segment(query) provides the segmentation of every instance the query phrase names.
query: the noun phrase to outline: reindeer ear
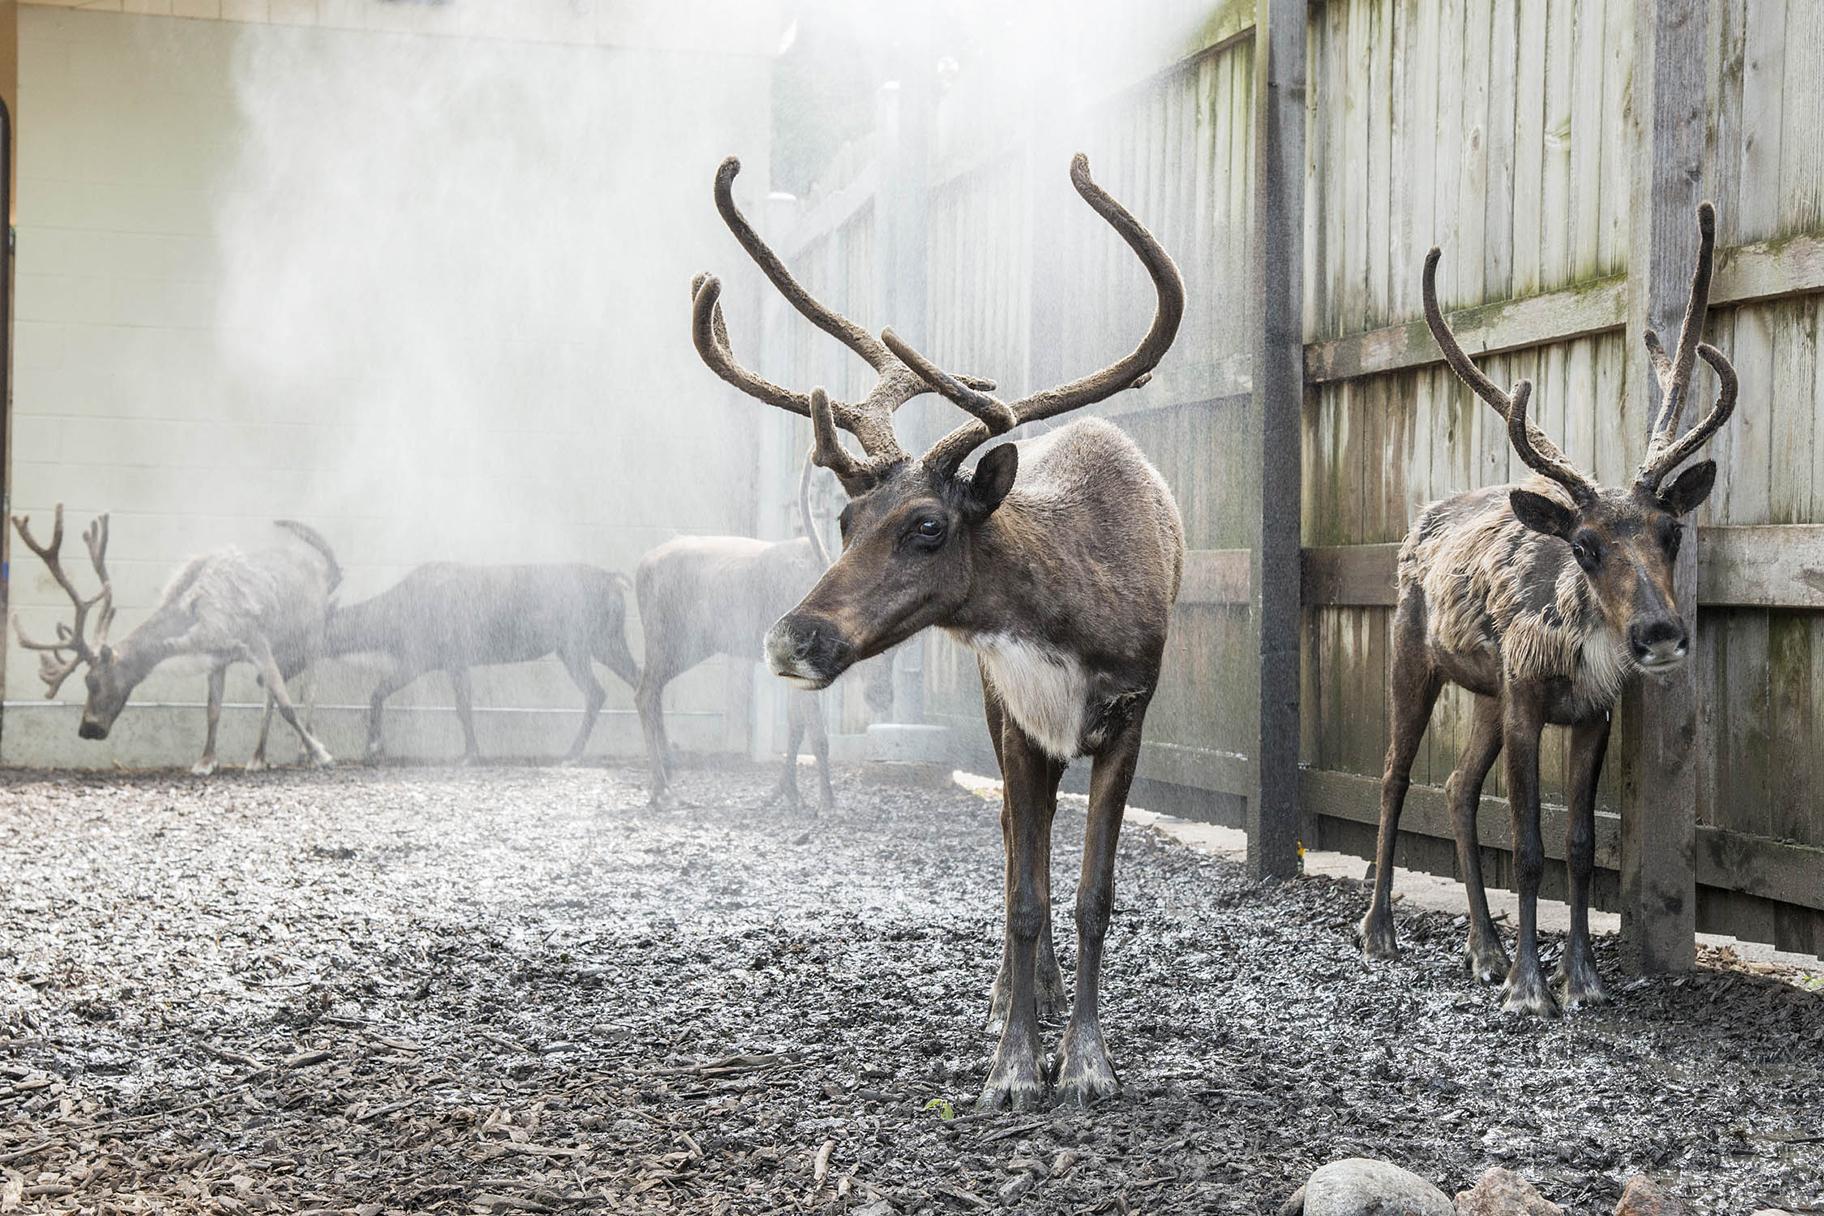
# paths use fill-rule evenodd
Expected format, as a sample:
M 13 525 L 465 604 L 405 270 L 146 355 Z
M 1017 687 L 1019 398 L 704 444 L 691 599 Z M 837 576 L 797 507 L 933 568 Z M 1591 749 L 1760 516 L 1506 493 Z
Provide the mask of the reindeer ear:
M 1515 489 L 1510 492 L 1510 504 L 1514 514 L 1524 526 L 1534 531 L 1568 540 L 1576 527 L 1576 515 L 1572 510 L 1551 497 L 1523 489 Z
M 1705 501 L 1713 489 L 1717 470 L 1715 460 L 1705 460 L 1688 468 L 1675 479 L 1670 486 L 1659 492 L 1658 498 L 1662 506 L 1676 516 L 1683 516 L 1693 511 Z
M 1018 452 L 1015 444 L 1007 443 L 990 449 L 978 462 L 969 485 L 968 496 L 968 509 L 976 520 L 984 519 L 998 507 L 1012 488 L 1016 479 L 1018 464 Z

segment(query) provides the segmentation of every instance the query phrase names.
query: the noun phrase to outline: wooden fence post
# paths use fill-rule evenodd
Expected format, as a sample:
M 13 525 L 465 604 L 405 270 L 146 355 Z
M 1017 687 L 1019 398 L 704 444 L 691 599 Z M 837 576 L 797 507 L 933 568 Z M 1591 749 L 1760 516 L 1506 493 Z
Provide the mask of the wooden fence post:
M 1253 486 L 1252 606 L 1257 644 L 1255 771 L 1247 809 L 1248 869 L 1257 878 L 1296 873 L 1299 826 L 1298 779 L 1300 661 L 1301 419 L 1304 385 L 1302 318 L 1305 94 L 1307 0 L 1256 0 L 1253 95 L 1256 144 L 1250 260 L 1252 395 L 1250 437 L 1257 480 Z
M 930 94 L 925 78 L 930 69 L 929 57 L 918 54 L 902 54 L 902 79 L 884 84 L 878 93 L 876 130 L 878 175 L 875 195 L 874 268 L 874 313 L 877 328 L 892 327 L 917 349 L 929 350 L 927 278 Z M 905 724 L 923 723 L 925 716 L 925 657 L 933 639 L 923 635 L 893 652 L 893 722 Z M 923 435 L 912 435 L 910 441 L 924 443 Z M 913 38 L 913 46 L 923 46 L 923 39 Z
M 1633 413 L 1650 430 L 1660 393 L 1643 346 L 1643 331 L 1655 327 L 1668 343 L 1675 340 L 1688 296 L 1705 137 L 1707 0 L 1636 0 L 1634 93 L 1637 121 L 1629 250 L 1628 357 L 1636 361 L 1629 379 Z M 1687 970 L 1695 964 L 1696 730 L 1697 708 L 1695 663 L 1688 663 L 1666 680 L 1648 678 L 1628 698 L 1622 712 L 1632 721 L 1623 735 L 1621 886 L 1624 958 L 1631 971 L 1647 973 Z M 1697 529 L 1688 529 L 1675 570 L 1675 596 L 1695 636 L 1697 591 Z

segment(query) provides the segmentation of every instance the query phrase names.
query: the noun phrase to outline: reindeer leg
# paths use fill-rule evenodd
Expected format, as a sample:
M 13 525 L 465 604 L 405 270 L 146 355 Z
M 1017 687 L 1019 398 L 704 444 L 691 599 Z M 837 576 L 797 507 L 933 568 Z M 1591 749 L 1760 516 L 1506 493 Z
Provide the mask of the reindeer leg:
M 1594 963 L 1589 934 L 1590 889 L 1594 866 L 1594 825 L 1596 792 L 1610 732 L 1610 717 L 1605 713 L 1600 718 L 1574 725 L 1571 738 L 1569 804 L 1566 831 L 1566 851 L 1569 874 L 1570 933 L 1554 979 L 1560 1001 L 1566 1010 L 1606 1001 L 1607 997 Z
M 606 698 L 606 693 L 594 674 L 589 653 L 585 652 L 559 655 L 572 680 L 585 697 L 585 704 L 583 718 L 579 731 L 564 758 L 563 763 L 574 765 L 582 759 L 597 718 Z
M 1056 765 L 1011 719 L 1004 722 L 1002 743 L 1003 803 L 1010 824 L 1011 862 L 1005 916 L 1010 981 L 1007 1016 L 987 1081 L 977 1103 L 980 1110 L 1028 1110 L 1040 1105 L 1045 1095 L 1045 1077 L 1039 1059 L 1039 1027 L 1035 983 L 1039 939 L 1046 926 L 1046 881 L 1042 871 L 1048 855 L 1046 840 L 1048 796 L 1044 786 Z
M 665 806 L 669 799 L 667 768 L 670 761 L 669 746 L 663 722 L 663 691 L 675 673 L 669 669 L 662 657 L 656 661 L 649 651 L 647 665 L 642 671 L 635 698 L 647 752 L 650 776 L 649 805 L 655 808 Z
M 1391 729 L 1383 776 L 1374 886 L 1370 904 L 1359 931 L 1365 958 L 1394 958 L 1399 953 L 1391 909 L 1391 889 L 1399 821 L 1409 786 L 1411 768 L 1442 686 L 1442 677 L 1425 654 L 1423 603 L 1417 590 L 1403 590 L 1394 625 L 1394 654 L 1391 687 Z
M 1540 816 L 1538 760 L 1540 735 L 1544 722 L 1542 689 L 1535 683 L 1509 681 L 1504 699 L 1503 725 L 1508 791 L 1513 820 L 1513 854 L 1520 909 L 1514 961 L 1503 988 L 1503 1011 L 1538 1016 L 1554 1016 L 1559 1009 L 1540 971 L 1536 926 L 1538 892 L 1543 870 L 1543 851 Z
M 252 657 L 266 680 L 269 695 L 275 700 L 280 716 L 299 736 L 310 755 L 313 763 L 320 767 L 332 767 L 334 762 L 329 752 L 309 732 L 299 718 L 287 690 L 283 676 L 269 646 L 262 639 Z
M 1502 741 L 1502 703 L 1494 697 L 1475 697 L 1471 735 L 1456 767 L 1446 782 L 1446 796 L 1452 818 L 1461 880 L 1466 888 L 1470 924 L 1466 955 L 1469 968 L 1478 981 L 1490 984 L 1499 983 L 1512 966 L 1490 914 L 1482 871 L 1476 821 L 1481 791 L 1487 774 L 1500 753 Z
M 1055 1079 L 1059 1104 L 1084 1106 L 1119 1093 L 1119 1084 L 1109 1060 L 1098 1019 L 1099 978 L 1103 947 L 1112 908 L 1114 871 L 1118 836 L 1140 751 L 1144 709 L 1095 757 L 1091 771 L 1088 820 L 1075 911 L 1078 939 L 1075 998 L 1071 1018 L 1060 1043 Z
M 364 759 L 370 763 L 379 762 L 386 753 L 383 734 L 384 704 L 389 697 L 412 682 L 422 673 L 417 670 L 407 670 L 402 663 L 395 659 L 390 669 L 375 688 L 370 697 L 370 708 Z
M 218 730 L 224 693 L 227 663 L 218 661 L 209 671 L 207 687 L 206 734 L 203 754 L 191 771 L 194 775 L 205 776 L 213 774 L 217 767 L 216 750 Z
M 1042 1020 L 1055 1020 L 1063 1008 L 1064 984 L 1054 950 L 1049 892 L 1049 869 L 1047 865 L 1047 892 L 1044 929 L 1040 936 L 1035 981 L 1039 1015 Z M 1011 939 L 1004 941 L 1003 958 L 989 993 L 990 1008 L 985 1027 L 987 1033 L 997 1035 L 1003 1031 L 1011 997 Z M 1005 725 L 1005 711 L 990 682 L 983 678 L 984 711 L 998 766 L 1005 772 L 1002 751 L 1001 735 Z M 1006 898 L 1011 901 L 1014 882 L 1012 820 L 1004 804 L 1000 821 L 1004 844 Z M 1057 777 L 1051 780 L 1050 810 L 1055 814 L 1057 785 L 1064 770 L 1060 763 Z
M 835 801 L 831 776 L 829 740 L 821 697 L 818 693 L 812 693 L 808 695 L 806 714 L 811 748 L 817 765 L 819 780 L 820 809 L 824 811 L 833 809 Z
M 786 740 L 780 777 L 769 797 L 769 804 L 783 803 L 794 809 L 801 807 L 802 801 L 797 781 L 798 756 L 807 725 L 807 702 L 814 694 L 792 689 L 786 696 L 788 716 Z
M 465 766 L 479 764 L 481 760 L 472 716 L 472 684 L 469 670 L 465 667 L 452 667 L 448 671 L 452 686 L 454 704 L 464 739 L 464 751 L 460 763 Z
M 271 722 L 274 714 L 275 699 L 269 690 L 265 697 L 260 729 L 253 754 L 246 767 L 246 771 L 251 772 L 264 771 L 267 767 L 267 751 Z

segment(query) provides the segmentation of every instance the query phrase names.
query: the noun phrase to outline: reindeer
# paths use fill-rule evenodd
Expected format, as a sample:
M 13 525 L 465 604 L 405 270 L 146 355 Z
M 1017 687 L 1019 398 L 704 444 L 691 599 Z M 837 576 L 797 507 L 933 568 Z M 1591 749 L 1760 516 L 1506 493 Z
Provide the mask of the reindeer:
M 636 696 L 651 772 L 650 801 L 655 808 L 667 801 L 673 756 L 663 720 L 663 691 L 671 680 L 716 654 L 754 662 L 762 658 L 761 640 L 769 625 L 801 598 L 829 566 L 829 558 L 810 508 L 810 461 L 801 468 L 798 502 L 804 537 L 773 543 L 733 536 L 680 537 L 657 546 L 643 557 L 636 570 L 635 584 L 645 642 L 646 661 Z M 783 769 L 771 797 L 795 807 L 801 804 L 796 772 L 798 752 L 807 732 L 818 769 L 820 805 L 826 811 L 834 805 L 827 730 L 819 696 L 795 689 L 787 698 L 788 724 Z M 869 687 L 869 703 L 878 706 L 883 698 L 880 683 L 891 675 L 884 665 L 876 668 Z
M 1184 287 L 1172 259 L 1129 212 L 1092 181 L 1086 157 L 1078 155 L 1069 170 L 1077 192 L 1131 247 L 1152 279 L 1158 301 L 1151 327 L 1136 349 L 1099 372 L 1010 402 L 991 396 L 991 385 L 945 373 L 887 329 L 878 339 L 809 296 L 735 208 L 730 188 L 739 162 L 726 160 L 716 176 L 715 204 L 738 240 L 792 307 L 870 364 L 879 379 L 864 400 L 852 405 L 786 390 L 739 366 L 729 348 L 716 278 L 704 277 L 695 294 L 692 338 L 701 357 L 723 379 L 763 402 L 812 419 L 815 462 L 836 474 L 850 500 L 840 516 L 843 552 L 808 595 L 768 631 L 765 648 L 771 670 L 801 688 L 822 688 L 852 664 L 935 626 L 977 654 L 988 730 L 1004 779 L 1002 823 L 1006 861 L 1004 954 L 991 994 L 991 1019 L 1002 1026 L 995 1059 L 979 1100 L 981 1109 L 1028 1109 L 1043 1101 L 1049 1081 L 1061 1103 L 1084 1105 L 1119 1092 L 1098 1017 L 1099 972 L 1112 902 L 1116 840 L 1140 751 L 1143 720 L 1157 683 L 1185 550 L 1180 516 L 1166 483 L 1131 441 L 1105 420 L 1081 419 L 1035 439 L 990 448 L 970 473 L 962 461 L 991 437 L 1087 406 L 1147 381 L 1175 338 L 1184 308 Z M 1069 760 L 1092 757 L 1088 822 L 1075 911 L 1078 945 L 1074 1006 L 1050 1075 L 1040 1064 L 1040 1020 L 1063 991 L 1050 936 L 1050 833 L 1059 782 Z M 890 416 L 903 402 L 933 389 L 975 417 L 914 458 L 898 447 Z M 861 441 L 861 457 L 844 447 L 839 428 Z
M 369 651 L 387 656 L 390 666 L 371 695 L 365 756 L 370 762 L 384 756 L 383 717 L 385 700 L 430 670 L 443 670 L 450 678 L 464 741 L 464 764 L 480 760 L 472 719 L 470 668 L 533 661 L 555 653 L 585 699 L 583 722 L 564 758 L 568 764 L 580 760 L 607 695 L 593 673 L 592 660 L 605 664 L 632 688 L 641 676 L 624 638 L 626 577 L 587 565 L 557 564 L 488 567 L 434 562 L 414 569 L 392 588 L 358 604 L 331 611 L 324 648 L 329 657 Z
M 1589 941 L 1588 910 L 1594 854 L 1594 801 L 1615 702 L 1637 674 L 1663 675 L 1686 661 L 1690 633 L 1673 596 L 1673 567 L 1686 517 L 1708 497 L 1717 467 L 1708 459 L 1663 483 L 1729 419 L 1736 401 L 1737 377 L 1726 357 L 1700 339 L 1706 313 L 1714 242 L 1714 210 L 1708 202 L 1697 209 L 1700 248 L 1675 355 L 1669 359 L 1653 331 L 1644 335 L 1662 397 L 1646 457 L 1628 489 L 1606 488 L 1580 472 L 1526 416 L 1532 385 L 1523 379 L 1505 393 L 1475 367 L 1444 322 L 1434 287 L 1440 251 L 1432 248 L 1423 267 L 1423 302 L 1428 323 L 1454 373 L 1502 416 L 1513 448 L 1538 478 L 1456 495 L 1426 507 L 1401 546 L 1393 643 L 1391 726 L 1383 783 L 1373 896 L 1360 933 L 1370 959 L 1398 954 L 1389 901 L 1398 824 L 1415 753 L 1445 680 L 1476 694 L 1471 736 L 1446 788 L 1470 910 L 1468 966 L 1485 983 L 1504 978 L 1503 1009 L 1542 1016 L 1606 999 Z M 1536 938 L 1536 902 L 1543 865 L 1537 761 L 1541 731 L 1547 723 L 1571 728 L 1566 850 L 1572 926 L 1556 975 L 1557 997 L 1541 975 Z M 1516 953 L 1511 966 L 1489 914 L 1477 850 L 1476 813 L 1483 779 L 1504 747 L 1520 908 Z M 1717 374 L 1720 392 L 1710 412 L 1681 439 L 1677 429 L 1697 356 Z
M 100 515 L 83 534 L 101 590 L 85 600 L 62 567 L 63 508 L 57 504 L 50 543 L 41 546 L 29 531 L 29 516 L 13 517 L 23 543 L 41 558 L 76 608 L 73 623 L 59 626 L 56 642 L 39 642 L 27 637 L 15 614 L 14 625 L 21 647 L 41 652 L 40 673 L 50 700 L 76 668 L 86 664 L 87 697 L 78 733 L 84 739 L 104 740 L 135 688 L 162 662 L 178 656 L 206 656 L 209 660 L 206 746 L 192 772 L 206 776 L 216 769 L 216 740 L 228 666 L 240 660 L 253 664 L 267 694 L 267 707 L 251 769 L 264 767 L 270 717 L 275 706 L 316 765 L 330 767 L 334 759 L 298 717 L 285 685 L 319 653 L 329 599 L 342 576 L 330 545 L 312 528 L 292 520 L 275 521 L 309 547 L 284 546 L 247 554 L 231 547 L 191 559 L 167 588 L 152 615 L 116 645 L 106 639 L 115 613 L 105 559 L 109 535 L 108 515 Z M 85 637 L 89 615 L 97 609 L 94 639 Z

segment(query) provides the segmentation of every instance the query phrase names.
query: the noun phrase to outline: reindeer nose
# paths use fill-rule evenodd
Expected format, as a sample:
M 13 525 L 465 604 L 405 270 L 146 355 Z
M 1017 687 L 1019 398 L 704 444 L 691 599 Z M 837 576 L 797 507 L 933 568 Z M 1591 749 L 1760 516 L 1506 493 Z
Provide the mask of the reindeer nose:
M 97 740 L 106 739 L 108 732 L 108 727 L 98 722 L 85 718 L 79 724 L 79 737 L 89 740 Z
M 795 612 L 782 617 L 770 630 L 765 640 L 765 649 L 770 669 L 778 676 L 822 687 L 840 675 L 853 662 L 854 648 L 842 635 L 833 622 L 810 613 Z
M 1685 659 L 1688 648 L 1688 635 L 1681 621 L 1670 617 L 1658 617 L 1648 621 L 1636 623 L 1630 630 L 1629 639 L 1635 659 L 1644 668 L 1650 670 L 1668 670 L 1677 666 Z

